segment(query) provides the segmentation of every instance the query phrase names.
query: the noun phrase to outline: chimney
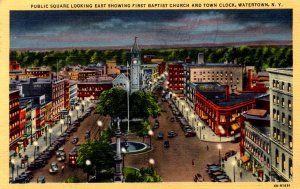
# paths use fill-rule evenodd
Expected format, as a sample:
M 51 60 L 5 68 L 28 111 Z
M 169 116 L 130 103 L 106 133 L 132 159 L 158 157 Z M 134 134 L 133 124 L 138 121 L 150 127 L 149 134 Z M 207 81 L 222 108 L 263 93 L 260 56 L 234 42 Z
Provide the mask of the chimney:
M 250 91 L 252 88 L 252 71 L 250 68 L 248 71 L 248 85 Z
M 225 101 L 229 101 L 229 86 L 227 85 L 225 85 Z

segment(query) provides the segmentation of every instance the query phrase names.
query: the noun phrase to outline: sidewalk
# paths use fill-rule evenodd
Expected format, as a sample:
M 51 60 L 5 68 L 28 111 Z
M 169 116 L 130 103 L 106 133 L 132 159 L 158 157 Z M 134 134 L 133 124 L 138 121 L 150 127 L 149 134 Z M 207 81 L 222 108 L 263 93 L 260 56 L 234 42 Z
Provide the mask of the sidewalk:
M 21 168 L 21 159 L 23 159 L 18 156 L 10 158 L 14 161 L 14 164 L 15 168 L 13 172 L 11 167 L 9 167 L 9 176 L 15 178 L 19 174 L 24 171 L 25 171 L 27 165 L 26 163 L 25 167 Z M 50 134 L 48 130 L 47 135 L 47 144 L 46 146 L 46 141 L 44 138 L 47 134 L 45 133 L 36 140 L 38 144 L 40 150 L 36 150 L 35 155 L 37 158 L 39 153 L 44 151 L 50 144 Z M 34 156 L 35 146 L 30 144 L 26 147 L 26 151 L 20 151 L 21 156 L 24 157 L 26 154 L 29 158 L 28 160 L 28 164 L 29 164 L 34 161 Z M 61 134 L 61 124 L 59 121 L 58 123 L 52 126 L 51 142 L 54 142 Z M 71 119 L 71 123 L 73 123 L 77 118 L 77 111 L 73 109 Z M 62 128 L 62 132 L 64 132 L 67 128 L 68 127 L 66 123 L 64 124 L 63 124 Z M 78 116 L 82 115 L 82 114 L 81 110 L 78 110 Z M 85 104 L 84 109 L 88 108 Z M 65 121 L 66 122 L 66 118 L 65 117 Z
M 228 176 L 229 176 L 233 183 L 234 182 L 258 182 L 257 179 L 257 177 L 253 176 L 251 172 L 244 169 L 240 167 L 237 161 L 239 161 L 239 156 L 240 158 L 239 151 L 236 155 L 231 157 L 226 160 L 228 161 L 224 161 L 224 170 Z M 235 172 L 235 177 L 234 175 Z
M 189 104 L 184 100 L 177 98 L 179 100 L 173 100 L 174 104 L 176 105 L 178 109 L 186 119 L 190 125 L 194 127 L 198 138 L 203 141 L 212 142 L 229 142 L 233 140 L 233 137 L 221 137 L 215 134 L 206 123 L 202 120 L 200 118 L 195 112 Z

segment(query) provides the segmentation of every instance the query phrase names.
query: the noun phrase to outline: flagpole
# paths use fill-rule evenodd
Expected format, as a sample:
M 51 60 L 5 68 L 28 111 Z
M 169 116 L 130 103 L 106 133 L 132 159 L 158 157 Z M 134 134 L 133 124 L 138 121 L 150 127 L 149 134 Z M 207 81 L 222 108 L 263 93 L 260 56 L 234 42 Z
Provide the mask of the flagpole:
M 128 80 L 127 95 L 127 110 L 128 122 L 127 129 L 127 133 L 129 133 L 129 99 L 130 87 L 130 83 L 128 71 L 129 65 L 128 64 L 128 60 L 127 62 L 127 76 Z

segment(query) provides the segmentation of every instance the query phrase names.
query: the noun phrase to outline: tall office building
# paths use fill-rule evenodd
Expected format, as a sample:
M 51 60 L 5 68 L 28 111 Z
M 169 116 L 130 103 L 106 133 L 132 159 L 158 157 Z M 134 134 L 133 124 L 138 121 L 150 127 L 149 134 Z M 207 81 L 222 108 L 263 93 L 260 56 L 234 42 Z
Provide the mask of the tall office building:
M 270 138 L 271 142 L 271 152 L 272 168 L 272 172 L 271 176 L 273 181 L 292 181 L 293 175 L 293 115 L 292 111 L 293 95 L 293 68 L 273 68 L 267 70 L 270 74 L 270 108 L 272 116 L 270 120 L 270 129 L 272 133 Z

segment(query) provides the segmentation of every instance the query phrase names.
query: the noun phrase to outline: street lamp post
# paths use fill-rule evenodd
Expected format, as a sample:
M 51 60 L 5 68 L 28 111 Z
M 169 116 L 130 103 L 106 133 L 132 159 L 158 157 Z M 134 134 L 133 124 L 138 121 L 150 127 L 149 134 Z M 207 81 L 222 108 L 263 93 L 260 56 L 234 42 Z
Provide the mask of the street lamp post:
M 75 107 L 77 115 L 77 120 L 78 118 L 78 112 L 80 108 L 81 107 L 77 106 Z
M 61 126 L 61 135 L 62 133 L 62 127 L 64 123 L 64 120 L 62 119 L 60 120 Z
M 151 129 L 148 131 L 149 139 L 150 140 L 149 142 L 150 144 L 149 145 L 151 149 L 152 147 L 151 139 L 154 133 Z
M 152 158 L 150 158 L 149 161 L 149 165 L 152 170 L 154 170 L 154 168 L 155 160 Z
M 222 164 L 221 161 L 221 153 L 222 145 L 220 144 L 218 144 L 219 156 L 219 160 L 220 166 Z
M 97 124 L 99 128 L 99 142 L 100 140 L 101 136 L 102 132 L 101 134 L 102 130 L 103 124 L 101 120 L 99 120 L 98 119 Z
M 34 159 L 35 161 L 36 153 L 36 149 L 38 145 L 38 142 L 36 141 L 33 142 L 34 148 Z
M 50 144 L 51 146 L 51 135 L 53 131 L 50 127 L 49 132 L 49 136 Z
M 235 182 L 235 167 L 236 163 L 234 159 L 233 159 L 232 163 L 233 169 L 233 182 Z
M 19 174 L 18 175 L 19 165 L 16 166 L 17 170 L 17 177 Z
M 91 162 L 88 158 L 85 162 L 85 164 L 89 167 L 91 164 Z M 89 170 L 87 170 L 87 183 L 89 180 Z
M 122 171 L 124 175 L 125 161 L 125 155 L 127 151 L 125 147 L 123 147 L 121 148 L 122 156 L 122 160 L 123 158 L 122 164 L 123 162 L 122 167 Z

